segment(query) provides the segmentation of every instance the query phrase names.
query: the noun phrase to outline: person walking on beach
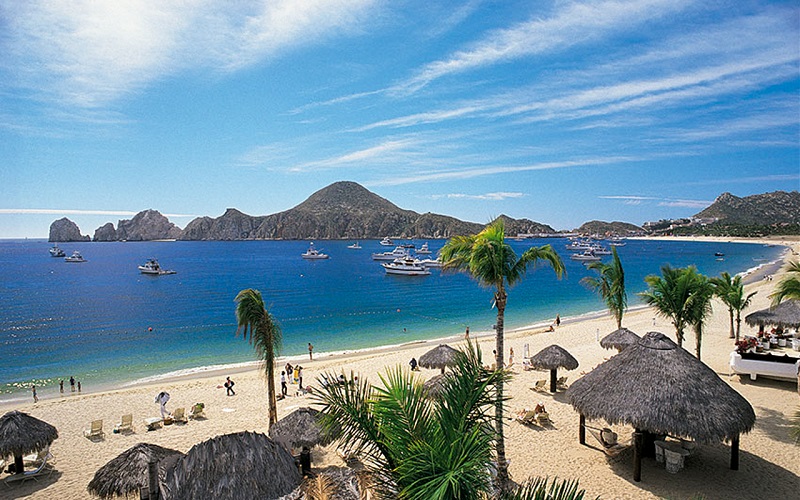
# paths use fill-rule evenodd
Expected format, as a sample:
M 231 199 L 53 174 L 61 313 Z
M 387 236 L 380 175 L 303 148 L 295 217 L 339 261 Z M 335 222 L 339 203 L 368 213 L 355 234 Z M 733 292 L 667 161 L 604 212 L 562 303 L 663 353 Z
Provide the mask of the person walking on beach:
M 229 378 L 231 377 L 227 377 L 224 386 L 226 389 L 227 396 L 232 396 L 236 394 L 234 390 L 233 391 L 234 382 Z
M 289 379 L 289 383 L 292 383 L 292 380 L 293 368 L 291 364 L 287 362 L 286 366 L 285 367 L 287 376 Z
M 560 316 L 557 312 L 556 320 L 555 318 L 556 327 L 559 327 L 561 322 Z
M 77 387 L 78 393 L 81 393 L 81 382 L 79 381 L 77 381 Z
M 299 385 L 299 389 L 302 391 L 303 390 L 302 375 L 302 367 L 298 365 L 296 368 L 297 372 L 298 381 Z
M 70 382 L 71 392 L 75 392 L 75 381 L 74 376 L 71 376 L 70 378 Z
M 60 389 L 60 393 L 63 394 L 64 392 L 64 381 L 62 378 L 59 382 Z
M 467 326 L 465 332 L 465 340 L 469 340 L 470 339 L 469 335 L 470 331 L 469 326 Z
M 282 370 L 280 380 L 281 386 L 281 390 L 282 396 L 286 397 L 288 390 L 286 380 L 286 372 Z
M 514 364 L 514 351 L 512 346 L 510 349 L 509 362 L 508 366 L 510 367 L 511 366 Z
M 412 371 L 416 371 L 417 369 L 417 360 L 413 357 L 412 357 L 409 363 L 410 366 Z
M 309 342 L 308 344 L 308 348 L 309 356 L 310 361 L 313 361 L 312 351 L 314 346 Z
M 34 403 L 38 403 L 38 398 L 37 394 L 36 387 L 35 385 L 32 385 L 32 394 L 34 401 Z
M 297 364 L 294 368 L 293 373 L 293 379 L 294 383 L 297 383 L 299 378 L 299 370 L 300 366 L 298 365 Z

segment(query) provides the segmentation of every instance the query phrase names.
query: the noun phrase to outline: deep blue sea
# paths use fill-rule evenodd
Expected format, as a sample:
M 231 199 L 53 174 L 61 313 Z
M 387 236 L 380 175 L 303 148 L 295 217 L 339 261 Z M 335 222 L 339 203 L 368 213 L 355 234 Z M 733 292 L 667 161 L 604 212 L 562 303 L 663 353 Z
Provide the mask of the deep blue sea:
M 75 376 L 87 390 L 110 387 L 171 372 L 255 360 L 252 347 L 236 333 L 234 297 L 244 288 L 258 288 L 283 330 L 283 355 L 302 355 L 311 341 L 317 353 L 360 349 L 460 334 L 468 324 L 472 332 L 491 331 L 496 312 L 492 308 L 492 290 L 482 288 L 466 275 L 434 272 L 426 277 L 389 276 L 369 254 L 389 249 L 373 241 L 361 241 L 362 250 L 347 249 L 348 241 L 317 241 L 315 246 L 332 257 L 324 261 L 306 261 L 299 256 L 309 247 L 306 241 L 65 243 L 60 246 L 69 254 L 78 249 L 89 262 L 75 264 L 48 255 L 51 244 L 44 240 L 0 240 L 0 402 L 28 396 L 29 384 L 36 383 L 42 397 L 57 391 L 58 379 Z M 723 271 L 735 274 L 779 258 L 783 248 L 753 244 L 630 240 L 618 250 L 625 269 L 630 306 L 639 303 L 636 293 L 645 290 L 644 276 L 659 273 L 663 263 L 678 267 L 693 264 L 705 275 L 714 276 Z M 578 282 L 590 273 L 581 263 L 570 260 L 565 239 L 510 241 L 519 252 L 533 245 L 552 244 L 564 259 L 568 275 L 559 282 L 550 268 L 531 269 L 523 281 L 511 289 L 505 322 L 508 329 L 552 321 L 557 313 L 563 318 L 605 309 L 599 298 Z M 136 268 L 150 258 L 157 258 L 164 268 L 176 270 L 177 275 L 143 276 Z M 446 241 L 429 240 L 431 250 L 437 251 Z M 724 252 L 724 260 L 718 260 L 714 252 Z

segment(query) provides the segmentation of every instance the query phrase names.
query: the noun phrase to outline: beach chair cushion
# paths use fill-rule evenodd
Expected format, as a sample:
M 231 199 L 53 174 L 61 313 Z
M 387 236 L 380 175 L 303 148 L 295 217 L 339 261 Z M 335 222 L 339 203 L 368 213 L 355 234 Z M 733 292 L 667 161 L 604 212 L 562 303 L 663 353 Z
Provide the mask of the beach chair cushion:
M 204 409 L 204 403 L 196 403 L 191 409 L 189 414 L 189 418 L 194 419 L 201 418 L 205 418 Z

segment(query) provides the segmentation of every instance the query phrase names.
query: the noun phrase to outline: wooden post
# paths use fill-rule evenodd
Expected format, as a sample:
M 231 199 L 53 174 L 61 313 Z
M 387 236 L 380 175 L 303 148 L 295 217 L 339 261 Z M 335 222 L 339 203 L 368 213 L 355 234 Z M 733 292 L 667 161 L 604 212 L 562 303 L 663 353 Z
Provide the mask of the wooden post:
M 158 484 L 159 486 L 158 473 L 158 462 L 154 461 L 148 462 L 148 474 L 149 496 L 149 500 L 159 500 L 159 491 Z
M 739 443 L 740 437 L 738 434 L 732 439 L 731 445 L 731 449 L 730 470 L 739 470 Z
M 550 383 L 550 392 L 555 393 L 557 390 L 557 372 L 556 368 L 551 370 Z
M 15 474 L 22 474 L 24 471 L 24 463 L 23 456 L 21 455 L 14 455 Z
M 641 481 L 641 459 L 642 461 L 644 434 L 637 429 L 633 434 L 634 448 L 633 456 L 634 462 L 634 466 L 633 479 L 637 482 Z
M 582 414 L 580 414 L 579 426 L 579 442 L 581 445 L 585 445 L 585 432 L 586 434 L 585 427 L 585 416 Z

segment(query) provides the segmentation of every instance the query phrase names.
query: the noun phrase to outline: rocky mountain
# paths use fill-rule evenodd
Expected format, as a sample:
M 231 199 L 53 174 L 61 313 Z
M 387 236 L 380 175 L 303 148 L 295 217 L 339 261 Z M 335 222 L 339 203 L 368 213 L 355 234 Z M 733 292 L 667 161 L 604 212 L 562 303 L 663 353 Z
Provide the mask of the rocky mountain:
M 50 227 L 49 232 L 49 242 L 69 242 L 90 241 L 90 237 L 87 235 L 81 235 L 79 227 L 72 221 L 67 218 L 63 218 L 53 222 Z
M 615 221 L 609 222 L 594 220 L 585 223 L 575 230 L 575 232 L 583 234 L 616 235 L 623 236 L 635 233 L 642 233 L 643 229 L 640 227 L 630 223 Z
M 149 241 L 163 239 L 176 239 L 181 236 L 182 230 L 170 221 L 158 211 L 150 209 L 138 213 L 131 220 L 119 220 L 116 230 L 110 222 L 95 230 L 94 241 Z
M 526 219 L 514 219 L 503 214 L 498 217 L 498 218 L 503 220 L 505 227 L 505 235 L 512 237 L 521 234 L 541 234 L 543 233 L 552 234 L 556 232 L 551 226 Z
M 719 196 L 712 205 L 695 215 L 695 219 L 717 219 L 716 223 L 732 225 L 768 226 L 778 224 L 800 224 L 800 193 L 796 191 L 786 192 L 784 190 L 748 196 L 741 198 L 726 192 Z
M 257 239 L 255 232 L 263 223 L 265 217 L 256 217 L 245 214 L 230 207 L 223 215 L 218 218 L 202 217 L 192 220 L 184 229 L 179 239 L 186 240 L 218 240 L 227 241 L 234 240 Z

